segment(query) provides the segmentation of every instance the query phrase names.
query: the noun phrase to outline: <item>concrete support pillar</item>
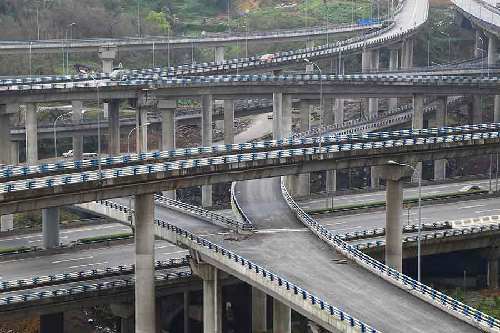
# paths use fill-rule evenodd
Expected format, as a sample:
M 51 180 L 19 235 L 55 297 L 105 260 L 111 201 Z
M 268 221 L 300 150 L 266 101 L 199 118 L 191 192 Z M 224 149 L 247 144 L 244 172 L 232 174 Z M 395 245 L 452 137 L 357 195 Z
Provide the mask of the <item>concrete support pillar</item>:
M 414 40 L 410 38 L 404 41 L 402 46 L 401 61 L 401 67 L 404 69 L 408 69 L 413 67 L 414 47 Z
M 472 124 L 481 124 L 482 122 L 482 105 L 481 101 L 482 97 L 479 95 L 474 95 L 473 97 L 471 113 L 470 115 Z M 495 110 L 497 108 L 496 104 L 495 106 Z
M 110 101 L 108 105 L 109 116 L 108 120 L 109 126 L 109 143 L 108 152 L 111 156 L 115 156 L 120 154 L 121 141 L 120 132 L 120 118 L 119 114 L 120 110 L 120 100 L 116 99 Z
M 83 134 L 75 132 L 72 137 L 72 142 L 73 158 L 75 161 L 82 160 L 83 154 Z M 73 124 L 78 125 L 82 120 L 83 115 L 82 106 L 82 101 L 72 101 L 72 112 L 71 117 Z
M 267 294 L 258 289 L 252 286 L 252 333 L 267 333 Z
M 26 133 L 26 160 L 27 164 L 32 165 L 37 163 L 38 159 L 38 140 L 37 123 L 36 104 L 27 104 L 26 107 L 25 125 Z
M 340 126 L 342 126 L 344 122 L 344 108 L 345 102 L 344 104 L 344 99 L 336 99 L 335 110 L 334 123 Z
M 143 105 L 138 101 L 136 112 L 136 152 L 139 153 L 143 152 L 147 152 L 148 142 L 148 137 L 147 135 L 148 131 L 147 126 L 148 128 L 148 108 Z
M 275 92 L 273 95 L 273 139 L 277 140 L 289 137 L 291 134 L 291 129 L 292 121 L 291 114 L 292 102 L 291 95 L 285 95 L 280 92 Z
M 498 260 L 498 256 L 493 256 L 488 258 L 488 271 L 487 269 L 488 275 L 488 288 L 493 290 L 498 289 L 499 286 L 498 281 L 499 269 Z
M 336 177 L 337 173 L 336 170 L 327 170 L 326 173 L 326 192 L 329 193 L 335 193 L 337 189 L 337 182 Z
M 214 59 L 216 63 L 220 63 L 224 62 L 225 58 L 225 50 L 224 46 L 218 46 L 214 48 Z
M 497 49 L 498 39 L 496 36 L 489 34 L 488 37 L 488 65 L 495 65 L 497 61 Z
M 161 114 L 161 132 L 162 134 L 160 151 L 166 151 L 171 150 L 176 148 L 175 138 L 175 129 L 176 125 L 175 122 L 176 100 L 160 100 L 157 107 Z
M 120 318 L 120 333 L 134 333 L 134 326 L 135 328 L 134 319 L 134 305 L 132 304 L 118 303 L 109 304 L 112 314 Z
M 494 98 L 494 121 L 495 123 L 499 123 L 500 121 L 500 95 L 495 95 Z
M 323 126 L 327 126 L 333 124 L 335 121 L 335 116 L 334 105 L 335 99 L 329 96 L 323 96 L 322 106 L 323 108 L 321 116 L 321 125 Z M 303 109 L 301 106 L 301 113 Z M 309 128 L 309 123 L 308 126 Z
M 234 102 L 231 100 L 225 100 L 224 103 L 224 143 L 227 144 L 234 144 Z
M 476 31 L 475 29 L 475 41 L 474 54 L 474 58 L 478 58 L 483 56 L 482 49 L 484 46 L 482 42 L 481 41 L 482 37 L 481 34 L 481 30 L 477 29 Z
M 201 99 L 202 119 L 202 146 L 212 146 L 212 130 L 213 108 L 213 99 L 212 95 L 203 95 Z M 202 207 L 210 207 L 213 205 L 212 196 L 212 185 L 203 185 L 202 188 Z
M 175 121 L 175 114 L 177 106 L 177 100 L 159 100 L 157 106 L 158 111 L 161 115 L 161 140 L 159 150 L 164 151 L 172 150 L 176 148 L 175 137 L 176 124 Z M 176 200 L 176 193 L 175 189 L 170 191 L 163 191 L 163 196 L 172 199 Z
M 40 315 L 40 326 L 39 333 L 64 333 L 64 315 L 63 311 L 58 313 L 46 314 Z
M 203 263 L 195 263 L 191 262 L 191 266 L 195 275 L 200 276 L 203 281 L 203 333 L 222 333 L 222 288 L 219 279 L 219 271 L 213 266 Z
M 101 59 L 102 63 L 102 72 L 108 74 L 110 74 L 113 70 L 113 63 L 116 57 L 117 53 L 117 47 L 115 46 L 108 46 L 106 47 L 100 47 L 98 51 L 99 58 Z M 104 103 L 103 106 L 103 114 L 105 119 L 109 118 L 108 117 L 108 113 L 109 107 L 108 103 Z
M 401 272 L 402 270 L 402 224 L 401 220 L 403 204 L 403 191 L 401 179 L 405 176 L 406 168 L 402 166 L 391 165 L 381 167 L 381 174 L 384 179 L 386 179 L 386 236 L 385 259 L 385 264 Z
M 117 54 L 117 50 L 116 46 L 109 46 L 107 47 L 100 47 L 98 51 L 99 58 L 101 59 L 102 63 L 102 69 L 103 73 L 107 73 L 108 74 L 112 72 L 113 68 L 113 63 L 115 59 Z
M 447 97 L 439 97 L 437 101 L 438 104 L 435 115 L 435 127 L 442 127 L 446 126 L 447 102 Z M 446 176 L 446 165 L 447 161 L 444 159 L 440 160 L 434 160 L 434 180 L 438 181 L 445 180 Z
M 136 333 L 156 333 L 155 300 L 154 260 L 154 226 L 153 222 L 154 214 L 154 202 L 152 194 L 135 195 L 135 196 L 135 255 L 136 259 L 135 266 L 135 329 Z
M 273 298 L 273 333 L 291 333 L 291 308 L 288 306 Z
M 184 303 L 183 310 L 183 332 L 186 333 L 190 333 L 190 319 L 189 315 L 190 301 L 190 296 L 189 291 L 185 291 L 183 295 L 183 305 Z
M 43 244 L 44 249 L 50 249 L 58 247 L 60 245 L 59 234 L 59 226 L 60 212 L 59 208 L 55 207 L 56 208 L 47 208 L 42 210 L 42 222 Z
M 397 71 L 399 68 L 399 49 L 395 48 L 397 49 L 392 49 L 390 50 L 389 63 L 389 67 L 390 71 Z M 388 103 L 388 108 L 389 110 L 393 110 L 397 108 L 398 104 L 398 99 L 396 98 L 389 98 Z
M 363 49 L 362 54 L 362 72 L 365 73 L 369 72 L 371 70 L 372 66 L 372 62 L 373 58 L 372 54 L 372 50 L 368 49 Z
M 10 114 L 8 113 L 7 106 L 5 106 L 0 109 L 0 142 L 3 142 L 0 145 L 0 164 L 11 164 L 13 159 L 12 154 L 10 140 Z M 4 231 L 13 230 L 13 214 L 1 216 L 0 221 L 0 232 Z

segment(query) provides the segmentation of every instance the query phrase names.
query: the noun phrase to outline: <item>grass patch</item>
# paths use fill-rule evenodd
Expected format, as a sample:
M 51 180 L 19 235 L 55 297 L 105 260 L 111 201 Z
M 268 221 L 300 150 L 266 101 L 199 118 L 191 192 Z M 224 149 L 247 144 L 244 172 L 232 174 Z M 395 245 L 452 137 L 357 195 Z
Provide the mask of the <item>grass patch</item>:
M 77 242 L 81 244 L 85 244 L 101 242 L 110 241 L 114 240 L 129 239 L 133 237 L 133 233 L 118 233 L 116 234 L 99 236 L 83 238 L 79 239 L 78 240 Z

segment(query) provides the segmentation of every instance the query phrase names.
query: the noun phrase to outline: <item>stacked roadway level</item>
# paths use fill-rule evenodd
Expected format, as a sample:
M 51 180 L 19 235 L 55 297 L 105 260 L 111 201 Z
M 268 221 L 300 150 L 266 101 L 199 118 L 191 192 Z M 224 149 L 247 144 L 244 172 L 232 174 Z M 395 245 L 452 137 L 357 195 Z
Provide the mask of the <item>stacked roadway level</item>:
M 64 173 L 59 175 L 42 176 L 48 171 L 42 165 L 40 178 L 9 180 L 9 177 L 24 178 L 30 173 L 36 174 L 39 170 L 28 167 L 18 168 L 11 172 L 4 173 L 0 206 L 3 214 L 19 211 L 37 209 L 135 194 L 154 193 L 171 189 L 239 180 L 262 178 L 324 170 L 358 166 L 382 165 L 401 156 L 415 161 L 439 159 L 498 152 L 498 132 L 493 125 L 468 126 L 441 130 L 431 129 L 418 131 L 416 135 L 411 130 L 393 133 L 394 139 L 384 139 L 385 133 L 370 135 L 374 137 L 380 136 L 381 141 L 362 140 L 343 143 L 334 137 L 328 138 L 289 141 L 297 148 L 277 149 L 272 145 L 284 145 L 281 141 L 255 144 L 262 147 L 254 152 L 190 159 L 191 158 L 155 163 L 154 159 L 163 156 L 168 158 L 172 152 L 159 152 L 151 154 L 152 163 L 127 166 L 131 162 L 128 155 L 117 158 L 110 158 L 111 163 L 121 163 L 126 166 L 80 172 L 74 172 L 81 168 L 77 163 L 67 170 L 56 165 L 55 171 Z M 243 146 L 236 145 L 235 150 L 245 150 Z M 317 142 L 319 146 L 310 146 Z
M 343 257 L 334 251 L 308 231 L 293 231 L 304 227 L 297 219 L 281 196 L 280 178 L 265 180 L 256 180 L 238 183 L 236 191 L 239 204 L 245 214 L 254 224 L 258 230 L 272 230 L 268 233 L 259 234 L 248 240 L 237 242 L 224 242 L 225 246 L 247 258 L 271 268 L 277 272 L 336 306 L 383 332 L 473 332 L 477 330 L 409 294 L 405 291 L 391 285 L 352 262 L 342 263 Z

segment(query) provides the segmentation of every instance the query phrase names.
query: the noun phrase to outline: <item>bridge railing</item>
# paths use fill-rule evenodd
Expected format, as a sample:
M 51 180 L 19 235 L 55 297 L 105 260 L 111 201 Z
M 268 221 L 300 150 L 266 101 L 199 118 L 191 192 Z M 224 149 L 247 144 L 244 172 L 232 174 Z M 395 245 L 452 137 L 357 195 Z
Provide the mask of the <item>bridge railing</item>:
M 80 184 L 90 182 L 100 182 L 124 177 L 157 174 L 161 173 L 166 177 L 174 174 L 181 170 L 197 170 L 203 167 L 214 167 L 220 165 L 240 165 L 241 163 L 263 161 L 280 160 L 292 157 L 306 158 L 328 154 L 333 154 L 343 151 L 364 151 L 385 148 L 407 147 L 434 144 L 470 142 L 476 140 L 496 140 L 500 135 L 500 131 L 492 131 L 490 132 L 470 133 L 454 135 L 406 138 L 406 139 L 338 144 L 322 146 L 321 144 L 327 142 L 328 138 L 316 138 L 318 146 L 279 150 L 275 150 L 195 159 L 179 160 L 149 164 L 134 165 L 116 168 L 89 171 L 37 178 L 33 179 L 8 181 L 1 183 L 0 193 L 6 193 L 20 191 L 28 191 L 51 188 L 72 184 Z M 433 129 L 438 132 L 446 133 L 448 129 Z M 404 130 L 399 133 L 409 133 Z M 287 160 L 282 161 L 286 164 Z
M 355 332 L 367 332 L 374 333 L 379 332 L 343 311 L 329 304 L 318 297 L 297 285 L 261 266 L 221 246 L 165 221 L 157 219 L 154 221 L 156 229 L 155 234 L 165 240 L 178 244 L 182 244 L 196 251 L 213 259 L 234 271 L 249 277 L 254 282 L 264 288 L 268 288 L 295 305 L 313 314 L 324 322 L 328 323 L 334 327 L 338 327 L 341 331 L 345 331 L 347 327 Z M 134 214 L 134 210 L 122 205 L 109 200 L 99 201 L 103 205 L 108 209 L 117 210 L 112 215 L 121 219 L 122 221 L 127 222 L 127 214 Z
M 295 148 L 320 145 L 318 144 L 332 145 L 350 142 L 373 140 L 392 139 L 396 140 L 421 136 L 442 136 L 450 134 L 464 134 L 477 131 L 500 130 L 500 124 L 467 125 L 454 127 L 420 129 L 411 129 L 387 132 L 356 134 L 353 128 L 345 134 L 335 134 L 325 137 L 309 138 L 305 137 L 296 139 L 292 138 L 259 142 L 192 148 L 185 148 L 166 151 L 159 151 L 144 153 L 136 153 L 77 161 L 62 161 L 31 166 L 27 165 L 5 165 L 0 168 L 0 181 L 4 182 L 13 177 L 40 177 L 53 172 L 81 172 L 87 169 L 98 169 L 99 164 L 104 168 L 110 168 L 116 165 L 124 165 L 138 163 L 153 163 L 171 159 L 190 158 L 201 155 L 241 154 L 247 152 L 260 152 L 267 149 L 280 149 Z
M 197 206 L 192 205 L 179 201 L 167 198 L 159 195 L 155 195 L 155 202 L 168 208 L 176 210 L 188 215 L 195 216 L 202 219 L 214 224 L 234 230 L 243 233 L 247 232 L 251 232 L 254 228 L 252 224 L 245 220 L 239 221 L 226 217 L 222 215 L 202 208 Z
M 426 285 L 372 258 L 344 241 L 337 235 L 332 234 L 329 230 L 304 212 L 300 206 L 296 203 L 288 192 L 285 185 L 284 178 L 282 178 L 281 189 L 284 197 L 291 210 L 292 210 L 300 221 L 321 239 L 341 253 L 369 271 L 379 276 L 390 283 L 400 288 L 446 312 L 472 325 L 488 332 L 498 332 L 500 329 L 500 321 L 497 319 L 461 302 Z
M 86 280 L 94 280 L 109 277 L 122 275 L 133 274 L 135 269 L 134 263 L 129 265 L 121 265 L 114 267 L 108 267 L 104 269 L 95 269 L 83 271 L 63 273 L 44 276 L 35 276 L 29 279 L 23 279 L 0 282 L 0 293 L 9 292 L 18 290 L 31 289 L 46 286 L 83 281 Z M 169 260 L 157 261 L 155 263 L 155 270 L 159 270 L 185 267 L 189 265 L 188 258 L 174 258 Z
M 22 303 L 44 300 L 51 298 L 72 296 L 85 294 L 86 293 L 103 291 L 120 288 L 134 287 L 135 281 L 133 277 L 129 277 L 111 281 L 83 284 L 78 286 L 65 288 L 61 288 L 53 290 L 46 290 L 25 294 L 13 295 L 5 297 L 0 297 L 0 307 Z M 191 270 L 183 270 L 185 271 L 169 272 L 166 273 L 162 272 L 156 273 L 155 278 L 156 282 L 176 280 L 184 278 L 188 278 L 192 276 Z

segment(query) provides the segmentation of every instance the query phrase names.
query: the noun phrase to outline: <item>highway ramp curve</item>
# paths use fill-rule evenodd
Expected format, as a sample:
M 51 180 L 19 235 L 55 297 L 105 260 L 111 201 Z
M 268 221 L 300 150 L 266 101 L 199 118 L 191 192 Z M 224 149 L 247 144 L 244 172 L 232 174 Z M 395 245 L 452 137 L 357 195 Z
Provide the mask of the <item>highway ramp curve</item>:
M 236 241 L 226 240 L 218 234 L 208 238 L 258 264 L 273 270 L 277 274 L 298 285 L 378 330 L 385 332 L 480 332 L 480 330 L 465 323 L 425 302 L 397 287 L 392 285 L 350 261 L 345 262 L 337 260 L 344 258 L 306 229 L 291 211 L 282 196 L 279 177 L 262 180 L 254 180 L 237 183 L 235 190 L 239 205 L 258 230 L 256 234 L 244 240 Z

